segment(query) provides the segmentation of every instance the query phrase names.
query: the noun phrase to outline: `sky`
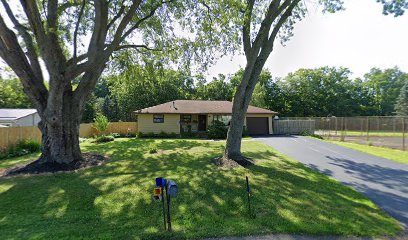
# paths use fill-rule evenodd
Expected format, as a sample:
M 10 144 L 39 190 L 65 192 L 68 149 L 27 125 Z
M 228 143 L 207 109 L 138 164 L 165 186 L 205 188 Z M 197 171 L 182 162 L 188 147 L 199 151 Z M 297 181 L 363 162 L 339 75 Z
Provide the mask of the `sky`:
M 315 7 L 308 7 L 308 14 L 305 19 L 295 25 L 294 35 L 284 48 L 279 41 L 275 41 L 275 49 L 271 54 L 265 66 L 275 77 L 282 77 L 301 68 L 315 68 L 324 66 L 347 67 L 353 72 L 353 77 L 361 77 L 373 67 L 378 67 L 382 69 L 398 66 L 402 70 L 408 73 L 408 13 L 401 17 L 386 16 L 382 14 L 382 5 L 373 0 L 344 0 L 346 10 L 332 14 L 324 14 Z M 214 77 L 221 73 L 226 74 L 234 73 L 241 67 L 245 67 L 245 56 L 227 56 L 219 60 L 208 72 L 210 78 Z

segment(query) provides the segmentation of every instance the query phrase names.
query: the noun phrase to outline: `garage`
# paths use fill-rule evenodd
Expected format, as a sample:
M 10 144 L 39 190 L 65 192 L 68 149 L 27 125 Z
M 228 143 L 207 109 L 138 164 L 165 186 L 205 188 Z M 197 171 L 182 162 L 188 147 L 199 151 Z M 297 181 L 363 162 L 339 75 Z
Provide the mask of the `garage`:
M 265 135 L 269 134 L 268 119 L 268 117 L 247 117 L 246 120 L 246 124 L 247 130 L 249 135 Z

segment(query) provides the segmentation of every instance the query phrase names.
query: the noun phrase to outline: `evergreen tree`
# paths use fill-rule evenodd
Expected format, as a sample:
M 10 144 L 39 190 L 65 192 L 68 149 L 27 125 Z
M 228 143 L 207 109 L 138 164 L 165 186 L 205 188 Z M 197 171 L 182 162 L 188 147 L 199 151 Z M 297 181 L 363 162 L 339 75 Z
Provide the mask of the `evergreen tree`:
M 407 81 L 402 88 L 396 104 L 395 107 L 395 108 L 397 115 L 402 116 L 408 116 L 408 81 Z

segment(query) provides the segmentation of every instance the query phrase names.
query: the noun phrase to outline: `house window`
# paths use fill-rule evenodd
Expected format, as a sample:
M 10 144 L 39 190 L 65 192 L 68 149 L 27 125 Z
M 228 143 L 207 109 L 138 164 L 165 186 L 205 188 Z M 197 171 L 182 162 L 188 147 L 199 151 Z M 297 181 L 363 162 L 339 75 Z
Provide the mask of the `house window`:
M 219 121 L 223 122 L 226 126 L 228 126 L 230 122 L 232 117 L 229 115 L 214 115 L 214 116 L 213 120 L 215 121 Z
M 153 123 L 164 123 L 164 115 L 162 114 L 157 114 L 153 115 Z
M 192 119 L 192 116 L 190 115 L 182 115 L 182 122 L 185 123 L 191 123 Z

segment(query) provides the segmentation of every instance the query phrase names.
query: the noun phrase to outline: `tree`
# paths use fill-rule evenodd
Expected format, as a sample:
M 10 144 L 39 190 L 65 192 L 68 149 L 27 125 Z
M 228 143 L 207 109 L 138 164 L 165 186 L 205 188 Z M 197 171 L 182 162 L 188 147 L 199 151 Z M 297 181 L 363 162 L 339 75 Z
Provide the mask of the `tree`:
M 241 30 L 243 50 L 247 61 L 243 77 L 235 94 L 233 103 L 232 118 L 229 129 L 226 145 L 224 152 L 224 159 L 232 159 L 242 164 L 249 163 L 241 156 L 241 143 L 244 120 L 247 109 L 260 74 L 267 59 L 273 50 L 275 40 L 278 36 L 284 42 L 288 40 L 292 35 L 293 25 L 304 17 L 306 8 L 303 1 L 297 0 L 278 0 L 266 1 L 247 0 L 243 5 L 239 6 L 241 14 L 237 15 L 243 20 L 237 22 Z M 396 0 L 392 1 L 380 0 L 384 6 L 384 14 L 393 13 L 396 17 L 403 14 L 408 5 L 406 0 Z M 334 0 L 320 0 L 319 3 L 323 6 L 323 10 L 329 12 L 335 12 L 342 9 L 342 1 Z
M 206 84 L 200 84 L 197 89 L 196 97 L 197 99 L 206 100 L 222 100 L 231 101 L 233 97 L 233 95 L 235 91 L 234 86 L 228 81 L 226 76 L 222 74 L 219 74 L 217 79 L 215 76 L 212 81 Z
M 25 94 L 23 90 L 23 88 L 19 80 L 17 79 L 0 79 L 0 108 L 31 108 L 32 106 L 31 102 Z
M 161 51 L 169 54 L 166 60 L 170 61 L 178 56 L 178 60 L 182 62 L 176 50 L 186 45 L 196 39 L 176 36 L 172 25 L 175 19 L 184 18 L 183 27 L 195 22 L 184 17 L 199 15 L 203 17 L 207 12 L 206 8 L 201 8 L 194 12 L 186 11 L 195 1 L 189 2 L 142 0 L 101 0 L 87 1 L 83 0 L 61 1 L 54 0 L 34 1 L 22 0 L 11 7 L 8 0 L 1 0 L 5 10 L 0 15 L 0 56 L 21 80 L 25 92 L 36 108 L 41 118 L 39 125 L 42 135 L 42 154 L 37 164 L 47 163 L 61 166 L 76 161 L 81 161 L 82 157 L 79 145 L 79 126 L 84 107 L 96 84 L 111 56 L 122 50 L 135 49 L 138 53 L 148 51 L 157 51 L 171 48 L 173 51 Z M 205 50 L 211 45 L 205 38 L 206 34 L 199 35 L 201 42 L 195 45 L 196 49 L 204 49 L 201 55 L 205 55 Z M 47 71 L 49 76 L 49 89 L 45 85 L 46 80 L 42 71 Z M 189 60 L 194 59 L 194 51 L 182 51 L 189 56 Z M 45 65 L 45 70 L 40 67 L 40 57 Z M 14 30 L 8 26 L 9 21 L 13 25 Z M 82 44 L 89 41 L 88 45 Z M 200 30 L 205 28 L 196 27 Z
M 400 94 L 397 101 L 395 108 L 397 115 L 402 116 L 408 116 L 408 80 L 403 87 L 401 89 Z
M 365 74 L 364 77 L 365 78 L 364 83 L 370 90 L 374 97 L 374 104 L 376 108 L 376 115 L 394 115 L 394 108 L 396 101 L 405 82 L 408 81 L 408 74 L 401 71 L 398 67 L 394 67 L 394 68 L 382 70 L 377 68 L 372 68 L 369 73 Z

